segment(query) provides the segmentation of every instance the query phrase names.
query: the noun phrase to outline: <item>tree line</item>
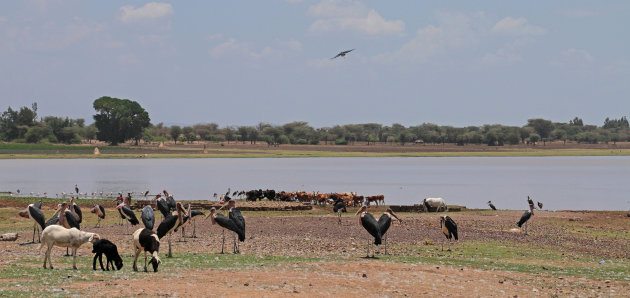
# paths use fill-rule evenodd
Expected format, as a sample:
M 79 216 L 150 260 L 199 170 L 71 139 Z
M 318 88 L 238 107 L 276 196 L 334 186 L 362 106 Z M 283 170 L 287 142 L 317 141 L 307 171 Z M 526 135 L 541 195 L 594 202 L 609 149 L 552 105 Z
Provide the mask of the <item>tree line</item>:
M 261 123 L 254 126 L 227 126 L 221 127 L 215 123 L 196 124 L 182 127 L 175 125 L 167 126 L 162 123 L 151 124 L 149 115 L 140 104 L 134 101 L 109 97 L 102 97 L 94 101 L 93 106 L 96 112 L 93 124 L 85 125 L 85 119 L 71 119 L 67 117 L 46 116 L 38 119 L 37 110 L 37 103 L 15 110 L 10 107 L 0 116 L 0 140 L 34 143 L 40 142 L 73 144 L 95 140 L 105 141 L 113 145 L 132 140 L 138 145 L 140 141 L 149 142 L 173 141 L 177 143 L 192 143 L 197 141 L 250 143 L 265 142 L 269 145 L 292 144 L 326 144 L 345 145 L 361 142 L 369 144 L 388 143 L 404 145 L 408 143 L 465 145 L 470 144 L 484 144 L 492 146 L 545 143 L 555 141 L 595 144 L 623 141 L 630 141 L 630 125 L 625 115 L 619 119 L 606 118 L 602 126 L 586 125 L 578 116 L 566 122 L 555 122 L 540 118 L 530 119 L 522 126 L 491 125 L 458 127 L 426 123 L 407 127 L 397 123 L 390 126 L 374 123 L 337 125 L 329 127 L 314 128 L 306 122 L 293 122 L 280 125 Z

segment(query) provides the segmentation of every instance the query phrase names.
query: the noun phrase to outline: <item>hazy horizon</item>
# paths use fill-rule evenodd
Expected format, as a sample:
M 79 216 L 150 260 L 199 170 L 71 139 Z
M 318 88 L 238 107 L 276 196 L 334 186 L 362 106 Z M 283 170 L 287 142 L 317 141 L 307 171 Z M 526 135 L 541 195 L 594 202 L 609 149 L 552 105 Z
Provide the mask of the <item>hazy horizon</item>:
M 622 36 L 630 36 L 630 3 L 622 1 L 597 2 L 577 1 L 562 3 L 543 1 L 521 3 L 495 1 L 482 3 L 456 2 L 381 1 L 285 0 L 238 2 L 188 1 L 184 2 L 43 0 L 0 2 L 0 101 L 2 110 L 39 103 L 39 116 L 67 116 L 92 122 L 92 102 L 103 95 L 138 101 L 149 113 L 153 124 L 161 122 L 186 125 L 214 122 L 220 125 L 253 125 L 262 122 L 278 125 L 302 120 L 314 127 L 363 123 L 415 125 L 426 123 L 456 126 L 495 124 L 522 126 L 531 118 L 542 118 L 558 122 L 567 122 L 577 116 L 587 124 L 602 125 L 606 117 L 617 118 L 628 115 L 630 110 L 630 41 Z M 356 49 L 345 57 L 330 59 L 342 50 Z

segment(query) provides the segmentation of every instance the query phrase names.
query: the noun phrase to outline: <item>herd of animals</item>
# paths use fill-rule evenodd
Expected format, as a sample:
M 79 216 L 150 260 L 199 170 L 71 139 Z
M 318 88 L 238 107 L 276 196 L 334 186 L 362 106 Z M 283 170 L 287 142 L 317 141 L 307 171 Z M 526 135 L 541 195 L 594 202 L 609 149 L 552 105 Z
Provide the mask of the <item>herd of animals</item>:
M 19 216 L 32 219 L 34 223 L 32 243 L 35 243 L 36 230 L 41 244 L 39 248 L 47 247 L 43 264 L 43 268 L 53 268 L 50 255 L 53 246 L 66 247 L 66 256 L 69 256 L 68 248 L 72 248 L 73 268 L 76 269 L 76 251 L 82 245 L 88 242 L 93 243 L 93 269 L 96 270 L 96 262 L 98 258 L 101 269 L 105 270 L 102 260 L 102 255 L 106 256 L 106 269 L 121 270 L 123 263 L 116 245 L 98 234 L 81 230 L 81 224 L 83 220 L 83 213 L 72 197 L 70 203 L 64 202 L 58 205 L 52 217 L 47 222 L 41 209 L 43 202 L 28 205 L 23 211 L 19 212 Z M 162 194 L 155 195 L 154 204 L 145 206 L 142 210 L 140 218 L 144 226 L 132 233 L 134 256 L 133 270 L 138 272 L 137 261 L 141 253 L 144 252 L 144 272 L 148 271 L 147 264 L 151 264 L 155 273 L 161 263 L 159 252 L 162 238 L 168 235 L 168 257 L 172 257 L 171 242 L 171 235 L 180 228 L 184 236 L 186 226 L 193 225 L 192 237 L 196 237 L 194 220 L 196 216 L 205 216 L 203 212 L 191 209 L 190 204 L 183 205 L 175 200 L 165 189 Z M 230 191 L 221 196 L 222 207 L 218 210 L 213 207 L 205 218 L 210 217 L 212 224 L 223 228 L 222 247 L 221 253 L 224 253 L 225 237 L 225 230 L 233 231 L 233 253 L 240 253 L 238 242 L 245 242 L 245 221 L 234 200 L 229 197 Z M 364 228 L 373 239 L 368 239 L 366 258 L 370 256 L 370 248 L 373 244 L 377 246 L 385 242 L 385 254 L 387 254 L 387 240 L 386 233 L 391 226 L 392 218 L 402 222 L 390 207 L 377 219 L 367 211 L 369 202 L 363 199 L 363 204 L 356 213 L 358 224 Z M 126 222 L 126 231 L 129 236 L 128 224 L 139 226 L 140 222 L 131 208 L 131 194 L 124 198 L 121 193 L 114 201 L 121 220 Z M 355 193 L 327 194 L 325 202 L 333 204 L 333 212 L 337 214 L 341 225 L 341 214 L 347 211 L 346 207 L 354 204 Z M 447 251 L 450 251 L 451 239 L 458 240 L 457 223 L 448 216 L 440 216 L 440 227 L 449 244 Z M 532 199 L 528 196 L 529 209 L 521 217 L 516 225 L 527 233 L 527 222 L 534 214 L 535 205 Z M 428 210 L 448 210 L 443 198 L 427 198 L 422 202 Z M 91 211 L 99 218 L 95 227 L 100 227 L 100 221 L 106 217 L 105 208 L 100 204 L 95 204 Z M 161 221 L 155 230 L 155 220 L 154 209 L 161 213 Z M 228 211 L 228 217 L 218 212 L 226 207 Z M 487 205 L 493 210 L 497 210 L 490 200 Z M 247 191 L 258 197 L 260 191 Z M 542 210 L 542 203 L 538 202 L 538 207 Z M 42 228 L 41 237 L 38 228 Z M 147 253 L 152 257 L 148 261 Z M 301 191 L 293 194 L 301 195 Z M 269 192 L 260 190 L 261 193 Z

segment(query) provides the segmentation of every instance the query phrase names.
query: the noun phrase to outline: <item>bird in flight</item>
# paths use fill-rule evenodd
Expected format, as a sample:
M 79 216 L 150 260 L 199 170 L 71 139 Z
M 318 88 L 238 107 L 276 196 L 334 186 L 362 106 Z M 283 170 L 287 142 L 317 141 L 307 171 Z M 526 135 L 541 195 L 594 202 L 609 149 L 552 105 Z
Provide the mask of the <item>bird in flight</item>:
M 350 49 L 352 50 L 343 51 L 339 53 L 334 57 L 333 57 L 329 59 L 334 59 L 338 57 L 346 57 L 344 56 L 354 50 L 356 49 Z

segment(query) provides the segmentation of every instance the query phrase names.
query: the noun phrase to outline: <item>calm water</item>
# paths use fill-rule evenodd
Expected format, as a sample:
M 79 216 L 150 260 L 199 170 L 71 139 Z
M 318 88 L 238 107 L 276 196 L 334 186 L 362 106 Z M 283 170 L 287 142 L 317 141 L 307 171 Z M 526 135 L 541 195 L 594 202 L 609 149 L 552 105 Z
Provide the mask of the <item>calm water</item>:
M 485 208 L 489 199 L 500 209 L 526 209 L 526 195 L 544 203 L 546 209 L 567 209 L 626 210 L 630 208 L 630 157 L 487 157 L 424 158 L 343 158 L 207 159 L 55 160 L 0 160 L 0 192 L 21 190 L 22 194 L 47 192 L 49 197 L 74 191 L 74 185 L 78 184 L 81 192 L 143 192 L 149 188 L 153 194 L 167 188 L 178 199 L 211 199 L 214 192 L 221 193 L 231 187 L 232 191 L 257 188 L 293 191 L 298 190 L 328 192 L 353 191 L 364 195 L 384 194 L 388 204 L 414 204 L 426 197 L 444 197 L 448 204 L 459 204 L 474 208 Z

